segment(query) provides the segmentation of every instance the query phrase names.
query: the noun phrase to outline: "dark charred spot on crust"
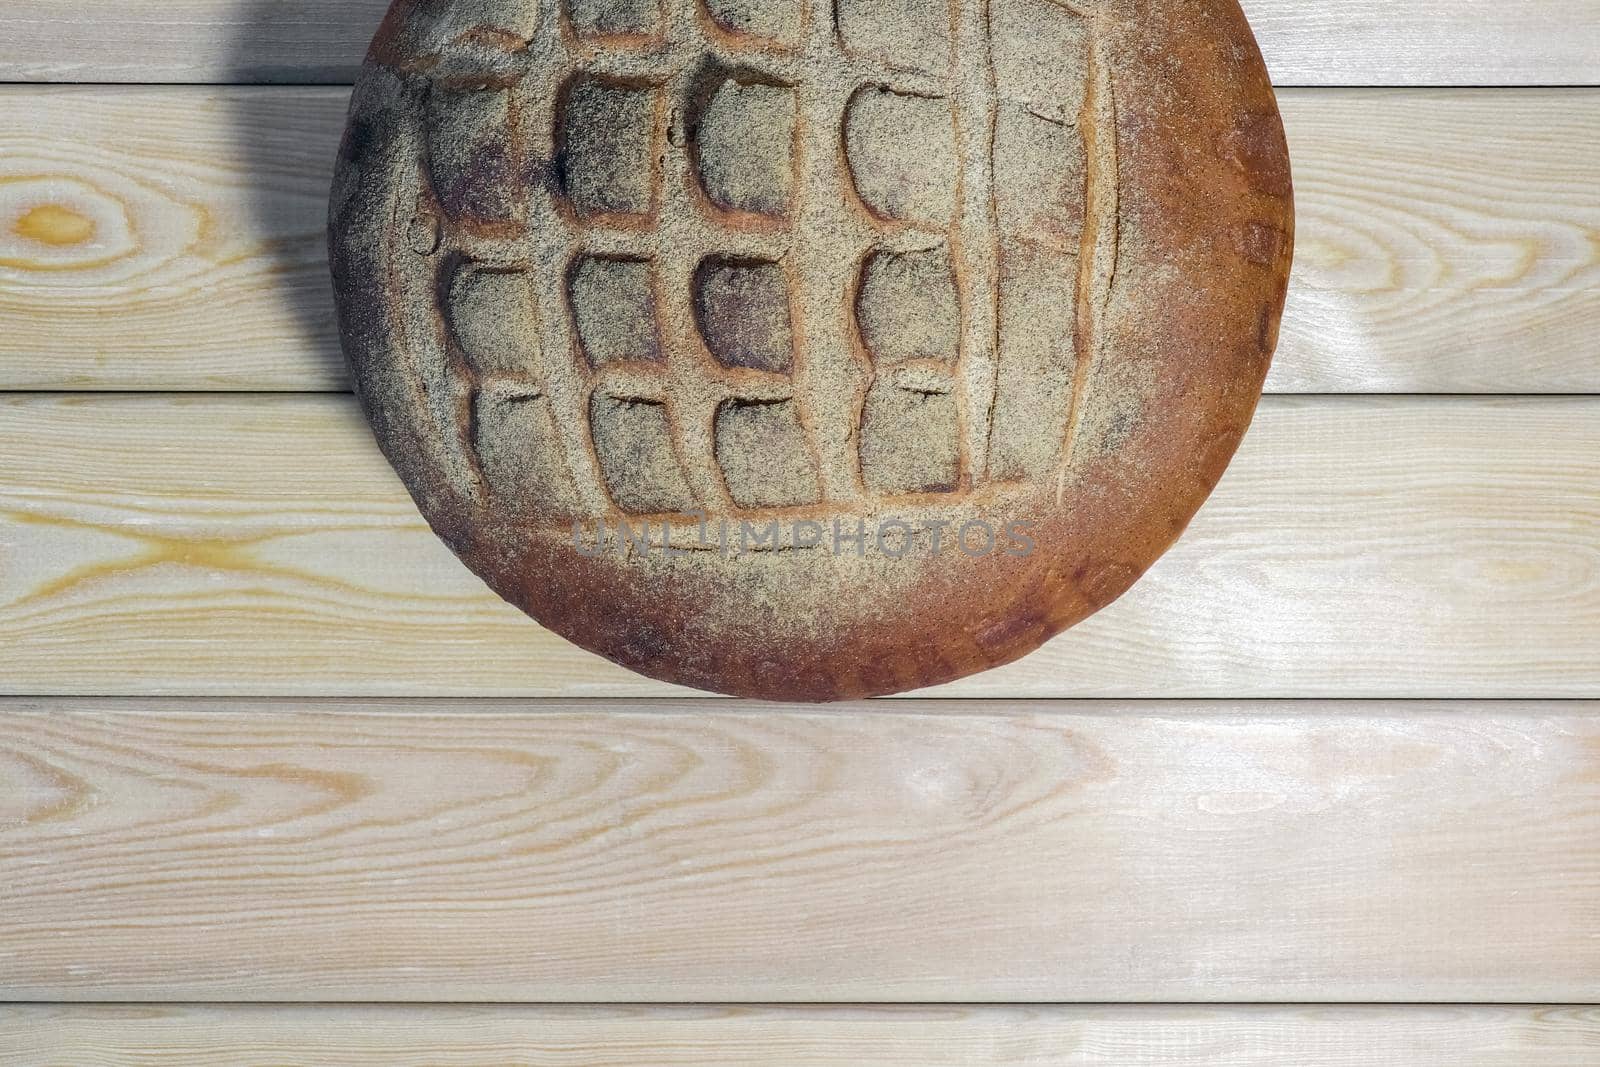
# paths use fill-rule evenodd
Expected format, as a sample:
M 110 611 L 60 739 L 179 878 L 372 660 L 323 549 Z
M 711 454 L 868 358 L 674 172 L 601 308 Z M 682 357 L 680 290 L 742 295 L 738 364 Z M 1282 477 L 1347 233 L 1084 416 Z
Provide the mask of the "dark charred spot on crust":
M 1077 567 L 1073 573 L 1073 582 L 1085 599 L 1098 610 L 1120 597 L 1137 579 L 1141 572 L 1137 567 L 1115 560 L 1089 561 Z
M 506 144 L 485 141 L 474 148 L 466 167 L 442 188 L 438 190 L 439 199 L 445 211 L 453 217 L 486 220 L 500 219 L 506 213 L 505 190 L 511 188 L 513 165 Z
M 1133 412 L 1119 411 L 1109 418 L 1102 435 L 1102 448 L 1108 452 L 1121 448 L 1132 436 L 1137 424 L 1137 417 Z
M 360 168 L 366 165 L 377 146 L 379 134 L 372 119 L 364 116 L 357 116 L 351 120 L 341 146 L 340 165 Z
M 1273 113 L 1254 113 L 1241 116 L 1234 126 L 1220 137 L 1217 146 L 1218 155 L 1241 172 L 1252 189 L 1260 193 L 1276 197 L 1289 197 L 1292 187 L 1287 147 L 1280 119 Z
M 1278 262 L 1286 242 L 1286 234 L 1275 225 L 1259 220 L 1250 220 L 1236 228 L 1234 232 L 1235 247 L 1239 254 L 1249 262 L 1257 266 L 1272 267 Z
M 610 657 L 620 665 L 633 670 L 658 663 L 666 653 L 670 643 L 667 634 L 646 619 L 634 616 L 624 632 L 625 640 Z
M 861 664 L 857 672 L 860 689 L 869 694 L 886 694 L 902 689 L 902 682 L 890 663 L 883 661 L 875 661 Z
M 559 148 L 550 159 L 535 159 L 528 162 L 524 173 L 525 184 L 530 187 L 540 189 L 552 196 L 566 196 L 564 179 L 567 165 L 567 153 Z
M 1260 349 L 1264 356 L 1269 360 L 1277 345 L 1281 321 L 1281 314 L 1274 306 L 1267 306 L 1262 309 L 1258 323 L 1257 338 Z
M 1203 444 L 1199 454 L 1199 461 L 1205 483 L 1214 489 L 1243 439 L 1243 429 L 1235 426 L 1224 426 L 1210 435 Z
M 1048 631 L 1050 621 L 1040 612 L 1013 606 L 1008 613 L 987 620 L 973 635 L 974 641 L 988 654 L 1002 654 L 1020 644 L 1036 645 L 1035 635 Z

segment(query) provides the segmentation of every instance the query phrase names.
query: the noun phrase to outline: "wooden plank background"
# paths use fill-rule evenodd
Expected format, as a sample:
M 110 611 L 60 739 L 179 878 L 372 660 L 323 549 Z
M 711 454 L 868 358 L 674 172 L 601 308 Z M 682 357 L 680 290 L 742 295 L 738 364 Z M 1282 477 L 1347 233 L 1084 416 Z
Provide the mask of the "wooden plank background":
M 0 1008 L 0 1052 L 23 1064 L 161 1064 L 167 1067 L 277 1067 L 290 1062 L 330 1067 L 506 1067 L 747 1067 L 754 1062 L 774 1067 L 969 1067 L 973 1064 L 1076 1067 L 1442 1067 L 1592 1067 L 1600 1021 L 1594 1009 L 1544 1006 L 1512 1007 L 1068 1007 L 811 1008 L 723 1007 L 698 1009 L 502 1007 L 137 1007 Z
M 12 998 L 56 1000 L 1009 1001 L 1584 1000 L 1600 992 L 1600 865 L 1573 861 L 1600 840 L 1600 719 L 1593 704 L 1087 705 L 925 702 L 815 710 L 741 709 L 705 702 L 674 706 L 399 705 L 15 701 L 0 705 L 0 765 L 14 785 L 3 803 L 8 877 L 0 949 Z
M 348 82 L 386 0 L 8 0 L 1 6 L 0 157 L 0 1001 L 0 1049 L 2 1064 L 594 1065 L 1133 1065 L 1144 1067 L 1593 1067 L 1599 1056 L 1600 942 L 1600 553 L 1600 6 L 1589 0 L 1244 0 L 1281 93 L 1295 167 L 1300 235 L 1293 291 L 1267 401 L 1239 459 L 1184 541 L 1123 601 L 1022 664 L 909 700 L 824 710 L 683 697 L 570 648 L 497 601 L 427 532 L 346 395 L 345 377 L 334 336 L 321 227 Z
M 7 0 L 0 15 L 0 80 L 72 82 L 350 82 L 388 0 L 82 0 Z M 1302 0 L 1242 0 L 1277 84 L 1329 86 L 1446 85 L 1600 85 L 1600 9 L 1590 0 L 1345 0 L 1315 3 Z
M 0 389 L 314 390 L 346 388 L 325 257 L 326 201 L 348 91 L 340 89 L 12 87 L 0 90 L 0 310 L 16 353 L 0 364 Z M 1593 188 L 1600 166 L 1600 91 L 1290 91 L 1281 94 L 1295 165 L 1299 235 L 1293 288 L 1269 392 L 1591 392 L 1600 387 L 1594 339 L 1600 328 L 1600 212 Z M 44 204 L 65 210 L 58 245 L 45 245 L 3 225 Z
M 648 696 L 674 691 L 608 664 L 542 631 L 487 590 L 426 529 L 348 397 L 17 396 L 0 402 L 0 491 L 0 542 L 10 563 L 0 575 L 0 690 L 9 693 Z M 1269 398 L 1236 461 L 1188 534 L 1125 599 L 1020 663 L 936 691 L 950 696 L 1575 697 L 1600 694 L 1600 400 L 1585 398 Z

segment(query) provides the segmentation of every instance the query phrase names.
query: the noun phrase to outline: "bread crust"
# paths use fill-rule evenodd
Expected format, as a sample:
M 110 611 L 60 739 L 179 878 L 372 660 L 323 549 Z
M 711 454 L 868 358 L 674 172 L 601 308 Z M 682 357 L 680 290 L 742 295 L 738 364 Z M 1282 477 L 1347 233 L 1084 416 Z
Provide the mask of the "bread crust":
M 1108 159 L 1114 190 L 1093 192 L 1052 254 L 1076 265 L 1076 301 L 1059 312 L 1077 332 L 1066 385 L 1017 392 L 1041 427 L 1066 422 L 1059 457 L 1018 479 L 984 477 L 997 469 L 1008 382 L 1005 341 L 988 350 L 998 385 L 973 393 L 969 349 L 947 365 L 918 354 L 942 343 L 933 303 L 905 319 L 866 320 L 866 267 L 851 265 L 854 321 L 842 356 L 867 366 L 861 377 L 791 396 L 710 402 L 709 449 L 747 424 L 756 450 L 718 467 L 687 453 L 702 433 L 672 406 L 689 388 L 667 357 L 524 380 L 463 356 L 464 333 L 494 334 L 494 315 L 463 327 L 448 308 L 486 299 L 459 279 L 490 245 L 524 240 L 539 220 L 518 215 L 532 198 L 578 204 L 577 222 L 625 232 L 651 193 L 625 173 L 586 192 L 558 132 L 543 153 L 540 66 L 557 46 L 577 54 L 653 55 L 649 39 L 607 30 L 587 43 L 572 14 L 505 0 L 398 2 L 384 20 L 356 89 L 331 205 L 331 253 L 343 343 L 377 440 L 432 527 L 493 589 L 541 623 L 589 650 L 646 676 L 743 697 L 809 702 L 861 698 L 938 685 L 1015 660 L 1117 599 L 1172 545 L 1219 481 L 1253 416 L 1276 341 L 1292 259 L 1294 219 L 1288 152 L 1269 77 L 1237 0 L 1108 0 L 1084 5 L 1106 91 L 1072 97 L 1076 113 L 1040 117 L 1075 132 L 1073 166 L 1105 173 Z M 739 243 L 803 226 L 799 210 L 782 227 L 774 180 L 725 167 L 694 191 Z M 1051 244 L 1036 233 L 983 260 L 964 217 L 943 246 L 971 344 L 972 293 L 1033 283 L 1024 256 Z M 813 346 L 784 373 L 801 381 L 829 356 L 818 351 L 838 308 L 808 302 L 793 260 L 776 258 L 790 272 L 790 345 Z M 806 69 L 805 36 L 746 47 L 738 35 L 698 8 L 710 50 L 746 64 L 720 84 L 761 85 L 749 73 L 787 48 Z M 945 438 L 932 411 L 954 407 L 963 448 L 974 440 L 973 420 L 984 417 L 981 461 L 963 451 L 956 458 L 957 483 L 926 481 Z M 733 256 L 704 270 L 723 270 L 734 324 L 773 313 L 758 303 L 760 271 Z M 473 141 L 474 119 L 429 132 L 430 109 L 507 102 L 509 135 Z M 1006 132 L 1004 43 L 980 76 L 1003 83 L 988 162 L 999 202 L 1032 173 L 994 162 Z M 540 248 L 566 247 L 546 224 L 479 288 L 493 297 L 539 267 Z M 654 550 L 625 552 L 595 536 L 603 524 L 655 524 Z M 691 126 L 669 85 L 659 93 L 663 158 Z M 572 442 L 573 410 L 589 420 L 566 475 L 534 476 L 558 444 Z M 716 379 L 755 392 L 777 388 L 770 370 L 724 362 Z M 839 196 L 890 236 L 916 229 L 874 216 L 870 178 Z M 877 384 L 916 414 L 903 432 L 873 405 Z M 841 490 L 828 480 L 830 456 L 859 459 L 867 473 Z M 780 546 L 723 551 L 749 524 L 759 535 L 778 524 Z M 832 258 L 858 257 L 863 249 L 816 229 L 805 237 Z M 695 326 L 704 339 L 724 311 L 702 287 Z M 889 190 L 891 208 L 920 211 L 924 182 Z M 950 537 L 985 530 L 996 543 L 972 554 Z M 583 350 L 547 344 L 536 357 L 581 360 Z M 957 160 L 957 199 L 973 192 L 966 156 Z M 848 536 L 835 554 L 834 522 L 869 541 L 859 553 Z M 824 531 L 822 548 L 793 546 L 797 531 Z M 810 450 L 776 448 L 793 423 Z M 639 273 L 606 260 L 607 285 Z M 993 297 L 999 338 L 1011 291 Z M 789 191 L 789 206 L 810 196 L 805 173 Z M 766 107 L 783 86 L 747 94 Z M 576 454 L 602 477 L 573 475 Z M 670 338 L 684 316 L 659 312 Z M 1038 443 L 1009 424 L 1019 451 Z M 892 344 L 914 357 L 890 367 Z

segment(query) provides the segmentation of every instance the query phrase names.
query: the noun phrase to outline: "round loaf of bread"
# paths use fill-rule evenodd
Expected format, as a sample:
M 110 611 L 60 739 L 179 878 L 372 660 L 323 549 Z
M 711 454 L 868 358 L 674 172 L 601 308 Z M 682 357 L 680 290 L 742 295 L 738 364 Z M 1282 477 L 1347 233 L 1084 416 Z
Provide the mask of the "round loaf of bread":
M 1278 331 L 1291 259 L 1293 214 L 1287 150 L 1268 75 L 1237 0 L 398 0 L 381 27 L 355 91 L 331 206 L 332 256 L 344 346 L 376 437 L 435 531 L 498 593 L 574 643 L 648 676 L 697 688 L 772 699 L 819 701 L 880 695 L 943 683 L 1016 659 L 1116 599 L 1174 542 L 1219 479 L 1253 416 Z

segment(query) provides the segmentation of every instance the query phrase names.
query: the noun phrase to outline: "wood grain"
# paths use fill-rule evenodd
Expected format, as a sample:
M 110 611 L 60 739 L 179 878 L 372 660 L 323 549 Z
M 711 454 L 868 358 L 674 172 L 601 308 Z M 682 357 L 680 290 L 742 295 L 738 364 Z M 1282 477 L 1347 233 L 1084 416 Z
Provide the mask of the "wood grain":
M 1600 989 L 1600 708 L 1592 704 L 1085 705 L 936 702 L 808 711 L 696 703 L 662 706 L 11 702 L 0 709 L 6 922 L 0 926 L 0 998 L 25 1000 L 658 1001 L 1587 1001 Z
M 348 397 L 10 397 L 0 403 L 0 578 L 0 691 L 18 694 L 174 694 L 657 696 L 670 691 L 570 647 L 491 595 L 423 525 Z M 1600 697 L 1600 399 L 1269 399 L 1238 460 L 1185 538 L 1124 600 L 1022 662 L 939 691 L 959 696 Z
M 8 0 L 0 12 L 0 80 L 92 82 L 350 82 L 387 5 L 387 0 L 119 0 L 115 5 L 86 0 Z M 1242 0 L 1274 77 L 1282 85 L 1539 85 L 1594 84 L 1600 80 L 1600 11 L 1588 0 L 1346 0 L 1313 4 L 1298 0 Z
M 1337 90 L 1280 93 L 1294 164 L 1298 233 L 1295 268 L 1280 347 L 1268 388 L 1280 392 L 1600 393 L 1600 201 L 1594 177 L 1600 173 L 1600 91 L 1377 91 Z
M 0 1053 L 11 1067 L 157 1064 L 180 1067 L 485 1067 L 746 1067 L 754 1062 L 776 1067 L 1280 1067 L 1589 1067 L 1600 1057 L 1600 1012 L 1582 1007 L 1094 1007 L 806 1008 L 306 1007 L 19 1006 L 0 1009 Z
M 8 339 L 0 389 L 321 390 L 346 388 L 326 265 L 324 229 L 332 160 L 344 119 L 345 91 L 335 89 L 0 89 L 0 318 Z M 1593 178 L 1600 170 L 1600 91 L 1289 91 L 1281 95 L 1295 159 L 1300 233 L 1296 271 L 1279 354 L 1268 388 L 1276 392 L 1600 392 L 1600 205 Z M 59 211 L 54 229 L 23 236 L 16 223 L 41 207 Z
M 0 997 L 26 1000 L 945 1001 L 1600 1000 L 1600 711 L 1595 703 L 1018 702 L 1027 696 L 1597 697 L 1600 683 L 1600 399 L 1273 399 L 1228 480 L 1181 546 L 1126 600 L 1023 664 L 942 691 L 948 699 L 822 710 L 689 701 L 575 651 L 495 600 L 425 531 L 346 397 L 0 396 L 0 695 L 0 734 Z M 349 79 L 387 0 L 9 0 L 0 7 L 0 82 L 320 83 L 324 87 L 0 86 L 0 390 L 343 391 L 326 276 L 322 219 Z M 1600 85 L 1600 7 L 1585 0 L 1244 0 L 1275 76 L 1281 96 L 1294 153 L 1301 229 L 1296 278 L 1270 391 L 1281 393 L 1600 393 L 1600 90 L 1330 89 L 1334 86 Z M 0 1062 L 10 1064 L 785 1065 L 1151 1064 L 1166 1067 L 1586 1067 L 1600 1061 L 1600 1015 L 1585 1007 L 1027 1006 L 710 1007 L 59 1004 L 0 1006 Z M 602 696 L 591 702 L 387 701 L 384 694 Z M 284 700 L 142 696 L 284 693 Z
M 325 228 L 332 167 L 347 100 L 346 90 L 312 90 L 10 87 L 0 90 L 0 326 L 7 337 L 0 389 L 65 389 L 284 390 L 346 388 L 345 371 L 338 344 L 327 261 Z M 57 232 L 21 233 L 19 223 L 41 207 L 58 211 Z

